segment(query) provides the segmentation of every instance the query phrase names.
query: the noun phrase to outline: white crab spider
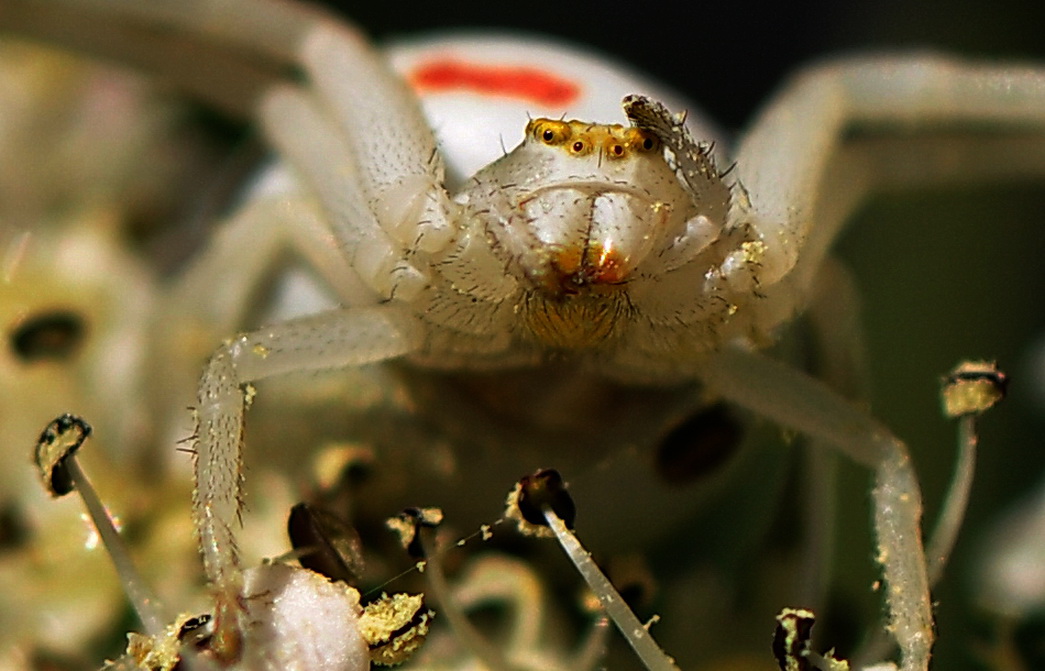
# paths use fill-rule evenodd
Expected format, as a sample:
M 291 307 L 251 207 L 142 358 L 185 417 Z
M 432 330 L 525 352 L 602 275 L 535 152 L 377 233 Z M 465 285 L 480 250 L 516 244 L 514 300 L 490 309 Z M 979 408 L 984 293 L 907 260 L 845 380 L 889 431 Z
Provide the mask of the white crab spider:
M 655 133 L 535 121 L 528 142 L 451 195 L 442 188 L 443 169 L 432 134 L 411 94 L 356 33 L 318 14 L 281 4 L 234 4 L 158 5 L 143 9 L 129 2 L 103 5 L 126 20 L 165 23 L 235 60 L 241 47 L 265 54 L 268 64 L 301 68 L 302 84 L 280 83 L 276 66 L 233 94 L 218 84 L 202 87 L 226 103 L 257 112 L 272 143 L 303 178 L 324 209 L 318 228 L 332 245 L 296 240 L 334 285 L 345 308 L 280 324 L 231 340 L 214 354 L 201 381 L 196 511 L 207 572 L 223 601 L 223 632 L 234 636 L 240 580 L 233 531 L 239 505 L 239 452 L 245 387 L 253 381 L 295 370 L 359 365 L 398 358 L 423 366 L 496 370 L 539 365 L 552 354 L 584 374 L 651 388 L 698 379 L 713 393 L 834 445 L 877 472 L 876 523 L 894 634 L 901 647 L 903 669 L 926 669 L 932 642 L 931 608 L 920 534 L 920 495 L 905 449 L 885 428 L 825 387 L 752 351 L 772 340 L 776 329 L 816 298 L 813 288 L 832 240 L 856 201 L 872 187 L 1002 171 L 1011 158 L 988 136 L 972 155 L 978 160 L 953 164 L 950 143 L 914 140 L 889 157 L 869 151 L 875 144 L 846 134 L 886 124 L 908 129 L 990 125 L 1040 142 L 1045 85 L 1041 71 L 965 64 L 933 57 L 856 59 L 830 63 L 805 72 L 771 104 L 738 146 L 732 195 L 716 173 L 686 153 L 695 150 L 679 127 L 654 114 Z M 696 173 L 678 180 L 644 141 L 667 142 L 671 161 Z M 624 162 L 609 159 L 617 149 L 652 168 L 626 184 Z M 1040 173 L 1035 144 L 1021 170 Z M 574 136 L 585 168 L 570 167 Z M 275 19 L 265 24 L 238 21 L 247 15 Z M 509 181 L 525 193 L 513 202 Z

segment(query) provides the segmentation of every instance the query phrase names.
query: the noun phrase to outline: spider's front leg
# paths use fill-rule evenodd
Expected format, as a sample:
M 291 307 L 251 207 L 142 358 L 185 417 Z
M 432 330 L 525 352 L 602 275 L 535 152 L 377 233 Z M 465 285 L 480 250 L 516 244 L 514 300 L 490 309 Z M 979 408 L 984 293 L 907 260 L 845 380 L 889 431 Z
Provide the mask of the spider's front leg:
M 736 175 L 743 188 L 730 207 L 730 226 L 747 226 L 762 244 L 762 253 L 750 263 L 755 269 L 737 278 L 738 287 L 754 275 L 761 298 L 745 309 L 767 314 L 752 321 L 764 326 L 778 321 L 778 304 L 801 305 L 837 233 L 855 205 L 871 190 L 948 180 L 1023 177 L 1045 175 L 1045 72 L 1028 68 L 975 65 L 939 58 L 921 56 L 855 59 L 824 65 L 799 76 L 766 110 L 739 146 Z M 722 396 L 833 445 L 875 472 L 874 520 L 887 591 L 891 632 L 900 646 L 903 671 L 927 670 L 933 639 L 933 620 L 921 526 L 920 490 L 906 447 L 880 424 L 810 377 L 748 352 L 726 351 L 710 356 L 703 374 L 704 381 Z M 1020 137 L 1019 161 L 1001 149 Z
M 234 530 L 241 508 L 243 414 L 249 402 L 248 386 L 252 382 L 288 372 L 333 369 L 387 360 L 417 350 L 422 339 L 419 324 L 406 310 L 395 305 L 336 310 L 282 323 L 234 338 L 221 346 L 206 365 L 199 387 L 195 457 L 194 522 L 198 532 L 205 571 L 217 595 L 218 641 L 215 649 L 233 658 L 236 654 L 241 575 Z
M 891 617 L 890 628 L 902 651 L 904 671 L 927 670 L 933 639 L 933 626 L 926 561 L 921 532 L 922 503 L 919 485 L 906 447 L 882 425 L 842 396 L 802 372 L 755 353 L 727 349 L 708 358 L 701 376 L 708 386 L 723 397 L 783 425 L 824 441 L 874 471 L 876 484 L 873 494 L 875 527 L 879 549 L 878 555 L 888 587 L 887 596 Z
M 442 187 L 443 169 L 432 135 L 410 90 L 356 33 L 336 25 L 317 23 L 302 42 L 297 57 L 306 79 L 301 85 L 282 84 L 269 90 L 259 99 L 259 113 L 268 137 L 321 204 L 333 246 L 342 254 L 342 261 L 383 304 L 358 305 L 274 325 L 231 340 L 218 349 L 208 363 L 200 383 L 197 411 L 196 491 L 193 506 L 206 572 L 218 596 L 218 650 L 232 658 L 236 653 L 241 582 L 234 530 L 241 504 L 241 444 L 248 385 L 257 380 L 289 372 L 341 368 L 386 360 L 418 351 L 426 335 L 418 316 L 406 303 L 428 282 L 425 260 L 450 242 L 453 233 L 448 195 Z
M 733 199 L 730 215 L 731 222 L 750 221 L 768 247 L 759 271 L 762 284 L 771 285 L 798 268 L 803 276 L 802 267 L 818 268 L 853 208 L 871 191 L 971 180 L 996 181 L 1041 177 L 1045 172 L 1045 70 L 1019 65 L 982 64 L 934 56 L 891 56 L 839 59 L 799 73 L 770 103 L 742 139 L 736 157 L 736 178 L 750 198 Z

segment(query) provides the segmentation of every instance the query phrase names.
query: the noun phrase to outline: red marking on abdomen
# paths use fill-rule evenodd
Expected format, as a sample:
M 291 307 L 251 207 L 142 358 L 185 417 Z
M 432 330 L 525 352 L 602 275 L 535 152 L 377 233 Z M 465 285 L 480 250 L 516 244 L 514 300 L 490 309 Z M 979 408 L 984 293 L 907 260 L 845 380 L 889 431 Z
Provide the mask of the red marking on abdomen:
M 425 62 L 411 72 L 409 79 L 411 85 L 420 92 L 444 92 L 463 89 L 471 92 L 524 99 L 546 105 L 567 105 L 575 101 L 580 94 L 580 87 L 576 84 L 539 69 L 525 66 L 504 66 L 475 64 L 449 58 Z

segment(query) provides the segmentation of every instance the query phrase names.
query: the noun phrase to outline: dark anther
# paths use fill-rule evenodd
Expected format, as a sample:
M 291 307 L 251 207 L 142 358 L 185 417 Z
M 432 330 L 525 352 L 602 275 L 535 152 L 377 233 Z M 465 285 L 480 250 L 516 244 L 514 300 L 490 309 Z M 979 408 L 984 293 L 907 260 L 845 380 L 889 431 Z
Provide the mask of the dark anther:
M 14 329 L 10 339 L 10 347 L 21 360 L 30 362 L 41 360 L 66 359 L 75 354 L 84 339 L 86 329 L 83 319 L 75 313 L 67 310 L 54 310 L 26 318 Z
M 313 507 L 305 503 L 299 503 L 292 508 L 287 523 L 288 534 L 293 548 L 298 552 L 298 559 L 301 565 L 334 581 L 342 581 L 354 586 L 363 569 L 362 544 L 357 532 L 337 516 L 327 511 Z
M 1008 379 L 1007 375 L 996 368 L 993 363 L 976 363 L 959 366 L 949 374 L 946 381 L 950 383 L 985 381 L 999 388 L 1002 393 L 1007 392 Z
M 54 420 L 43 430 L 36 447 L 36 461 L 53 496 L 62 496 L 72 491 L 74 487 L 72 478 L 65 466 L 66 462 L 91 434 L 91 426 L 80 417 L 66 413 Z
M 183 643 L 198 649 L 204 648 L 209 642 L 213 634 L 213 617 L 209 614 L 205 613 L 198 616 L 192 617 L 184 621 L 178 632 L 177 639 Z
M 573 529 L 576 513 L 575 504 L 566 490 L 566 486 L 559 472 L 553 469 L 545 469 L 520 479 L 520 492 L 518 498 L 518 507 L 523 519 L 532 524 L 542 526 L 548 526 L 543 512 L 548 507 L 561 519 L 569 529 Z
M 434 529 L 440 525 L 444 516 L 439 508 L 424 508 L 412 507 L 405 509 L 388 521 L 388 526 L 400 535 L 400 541 L 410 557 L 416 559 L 422 559 L 426 558 L 422 534 L 424 529 Z
M 808 657 L 811 630 L 815 622 L 812 612 L 801 609 L 784 609 L 777 617 L 777 624 L 772 645 L 773 652 L 782 671 L 809 671 L 811 668 Z
M 944 380 L 942 395 L 944 411 L 947 416 L 954 418 L 964 416 L 981 414 L 1003 400 L 1007 392 L 1008 376 L 998 368 L 996 363 L 987 361 L 968 361 L 960 363 Z

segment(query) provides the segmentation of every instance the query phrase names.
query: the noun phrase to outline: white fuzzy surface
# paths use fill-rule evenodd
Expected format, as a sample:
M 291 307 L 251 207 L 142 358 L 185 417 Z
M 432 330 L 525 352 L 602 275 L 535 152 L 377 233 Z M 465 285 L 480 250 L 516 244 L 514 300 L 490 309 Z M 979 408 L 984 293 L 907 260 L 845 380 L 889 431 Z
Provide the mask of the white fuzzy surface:
M 368 649 L 359 632 L 358 619 L 361 612 L 358 591 L 342 584 L 332 583 L 320 575 L 302 568 L 274 564 L 253 568 L 245 573 L 245 590 L 250 621 L 243 664 L 244 669 L 280 669 L 286 671 L 363 671 L 370 668 Z

